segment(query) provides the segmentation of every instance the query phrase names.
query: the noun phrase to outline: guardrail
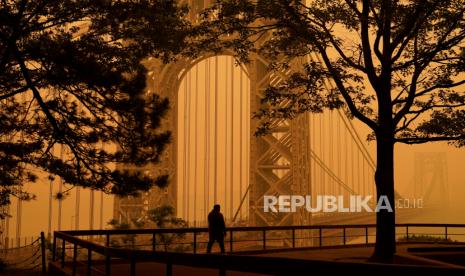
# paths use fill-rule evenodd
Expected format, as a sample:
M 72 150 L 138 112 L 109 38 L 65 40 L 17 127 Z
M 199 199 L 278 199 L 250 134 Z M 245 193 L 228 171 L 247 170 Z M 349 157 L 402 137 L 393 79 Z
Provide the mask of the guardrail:
M 65 258 L 67 249 L 72 249 L 71 265 L 72 275 L 76 275 L 78 264 L 78 249 L 87 251 L 87 260 L 84 262 L 89 276 L 95 271 L 105 275 L 111 275 L 111 264 L 114 259 L 123 259 L 130 263 L 130 276 L 136 275 L 136 263 L 141 262 L 156 262 L 166 264 L 166 275 L 172 275 L 172 265 L 179 265 L 218 269 L 220 275 L 225 275 L 226 270 L 261 273 L 277 274 L 284 273 L 290 268 L 295 269 L 300 266 L 309 265 L 315 265 L 323 271 L 329 268 L 333 271 L 347 272 L 347 269 L 353 269 L 360 265 L 369 270 L 384 272 L 388 270 L 395 272 L 399 266 L 392 266 L 386 267 L 375 264 L 338 263 L 319 261 L 285 259 L 286 266 L 282 263 L 274 263 L 271 257 L 206 254 L 198 254 L 197 246 L 199 242 L 196 238 L 202 233 L 208 233 L 208 228 L 181 228 L 177 229 L 142 229 L 120 230 L 83 230 L 55 232 L 52 256 L 54 262 L 59 260 L 61 267 L 65 268 Z M 275 231 L 290 231 L 290 235 L 279 238 L 290 242 L 289 248 L 296 248 L 296 241 L 304 239 L 311 239 L 314 247 L 325 247 L 324 239 L 328 238 L 335 239 L 341 238 L 341 245 L 346 245 L 349 240 L 355 238 L 365 238 L 356 244 L 369 244 L 370 232 L 375 231 L 376 224 L 364 224 L 362 225 L 320 225 L 298 226 L 237 227 L 228 228 L 229 238 L 226 242 L 229 246 L 229 252 L 234 252 L 234 243 L 244 241 L 234 239 L 238 232 L 253 233 L 261 233 L 260 250 L 266 250 L 270 248 L 266 244 L 272 240 L 279 240 L 275 237 L 271 238 L 269 233 Z M 192 234 L 192 253 L 185 253 L 157 251 L 156 234 Z M 420 233 L 411 230 L 420 228 L 424 229 L 431 228 L 440 230 L 434 234 L 422 230 L 421 235 L 436 235 L 447 239 L 454 235 L 465 237 L 465 233 L 451 233 L 450 229 L 465 229 L 465 224 L 397 224 L 396 229 L 403 230 L 402 234 L 408 242 L 410 235 Z M 110 243 L 112 236 L 119 235 L 152 235 L 152 250 L 128 249 L 112 247 Z M 93 268 L 94 254 L 102 255 L 104 267 L 103 271 L 99 271 Z M 95 236 L 104 237 L 104 243 L 102 244 L 82 238 L 84 236 L 94 238 Z M 298 231 L 302 233 L 311 231 L 311 238 L 295 235 Z M 349 230 L 361 230 L 364 234 L 348 234 Z M 67 247 L 66 243 L 71 244 L 71 248 Z M 58 248 L 58 240 L 62 241 Z M 258 242 L 258 239 L 248 240 Z
M 28 273 L 32 273 L 37 272 L 41 270 L 45 276 L 46 268 L 46 246 L 45 237 L 43 232 L 41 232 L 40 236 L 34 240 L 19 247 L 7 248 L 0 248 L 0 259 L 3 263 L 7 270 L 13 271 L 18 270 L 27 271 Z M 2 269 L 0 267 L 0 272 Z

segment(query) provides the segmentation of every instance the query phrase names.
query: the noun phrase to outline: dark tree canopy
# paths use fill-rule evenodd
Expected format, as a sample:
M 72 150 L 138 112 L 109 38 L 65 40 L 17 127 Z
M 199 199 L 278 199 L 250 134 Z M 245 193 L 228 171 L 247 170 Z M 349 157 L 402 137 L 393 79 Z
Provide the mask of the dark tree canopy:
M 146 215 L 141 217 L 140 218 L 125 222 L 120 222 L 114 218 L 107 223 L 114 229 L 119 230 L 124 230 L 133 228 L 138 229 L 145 227 L 152 228 L 183 228 L 187 227 L 187 222 L 180 218 L 176 217 L 176 211 L 174 207 L 169 205 L 161 205 L 161 206 L 148 210 Z M 183 252 L 191 250 L 191 245 L 184 244 L 186 233 L 156 233 L 153 237 L 156 243 L 155 248 L 160 245 L 166 252 L 169 249 L 173 249 L 176 251 Z M 133 234 L 128 235 L 124 235 L 121 239 L 113 239 L 109 242 L 115 246 L 122 244 L 134 246 L 137 242 L 137 235 Z
M 203 23 L 198 27 L 205 37 L 196 44 L 197 49 L 210 49 L 218 52 L 227 48 L 234 49 L 241 61 L 247 62 L 251 54 L 258 54 L 267 58 L 271 63 L 270 69 L 279 70 L 289 68 L 296 59 L 303 58 L 305 66 L 301 72 L 294 73 L 282 85 L 269 87 L 262 100 L 268 106 L 256 115 L 265 121 L 277 117 L 294 117 L 303 112 L 320 112 L 325 108 L 345 108 L 349 116 L 359 119 L 375 131 L 379 128 L 384 100 L 389 101 L 386 105 L 395 125 L 396 141 L 407 143 L 419 143 L 434 140 L 463 141 L 464 133 L 460 126 L 463 116 L 462 111 L 456 111 L 465 105 L 463 72 L 465 68 L 465 22 L 464 18 L 465 1 L 414 0 L 408 1 L 379 0 L 375 1 L 347 0 L 334 1 L 318 0 L 308 1 L 308 6 L 297 0 L 272 0 L 268 1 L 224 0 L 205 12 Z M 457 129 L 453 132 L 434 131 L 438 121 L 453 120 Z M 324 85 L 329 81 L 333 83 L 333 89 L 329 89 Z
M 326 108 L 343 108 L 349 116 L 362 122 L 374 132 L 368 137 L 377 141 L 377 167 L 375 177 L 378 198 L 384 194 L 392 203 L 394 199 L 394 143 L 414 144 L 436 141 L 446 141 L 457 146 L 465 146 L 465 81 L 464 77 L 465 61 L 465 0 L 444 0 L 320 0 L 302 1 L 292 0 L 220 0 L 214 7 L 204 12 L 203 21 L 198 27 L 202 37 L 193 49 L 208 49 L 219 51 L 226 48 L 233 49 L 242 62 L 247 62 L 252 55 L 261 55 L 271 61 L 270 69 L 285 72 L 296 61 L 303 62 L 303 66 L 278 85 L 270 86 L 263 95 L 264 108 L 255 115 L 263 122 L 257 134 L 267 133 L 274 118 L 293 118 L 304 112 L 321 112 Z M 374 257 L 381 259 L 391 259 L 395 250 L 395 213 L 379 212 L 377 216 L 377 240 Z
M 10 195 L 25 199 L 32 196 L 22 191 L 22 184 L 36 180 L 38 171 L 48 172 L 52 177 L 59 176 L 68 184 L 92 188 L 119 195 L 134 194 L 141 190 L 147 190 L 154 185 L 167 186 L 167 176 L 151 176 L 121 169 L 121 164 L 141 166 L 158 161 L 161 153 L 170 139 L 170 133 L 158 130 L 163 116 L 168 108 L 168 101 L 156 95 L 145 93 L 146 70 L 140 61 L 150 56 L 169 62 L 183 48 L 190 26 L 185 17 L 188 11 L 186 6 L 177 6 L 176 1 L 162 0 L 5 0 L 0 3 L 0 206 L 8 203 Z M 58 149 L 57 145 L 63 145 L 64 155 Z

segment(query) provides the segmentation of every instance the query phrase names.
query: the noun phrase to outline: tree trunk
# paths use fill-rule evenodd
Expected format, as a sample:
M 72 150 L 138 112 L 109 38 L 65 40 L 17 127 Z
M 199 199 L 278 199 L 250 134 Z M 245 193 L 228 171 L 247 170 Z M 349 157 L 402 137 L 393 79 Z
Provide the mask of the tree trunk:
M 386 197 L 392 209 L 392 212 L 385 209 L 379 210 L 376 214 L 376 240 L 375 249 L 371 259 L 372 261 L 385 262 L 392 262 L 396 249 L 395 222 L 395 209 L 394 186 L 394 141 L 393 137 L 385 137 L 390 135 L 386 133 L 377 136 L 377 166 L 375 176 L 375 180 L 377 191 L 377 203 L 380 202 L 381 195 Z

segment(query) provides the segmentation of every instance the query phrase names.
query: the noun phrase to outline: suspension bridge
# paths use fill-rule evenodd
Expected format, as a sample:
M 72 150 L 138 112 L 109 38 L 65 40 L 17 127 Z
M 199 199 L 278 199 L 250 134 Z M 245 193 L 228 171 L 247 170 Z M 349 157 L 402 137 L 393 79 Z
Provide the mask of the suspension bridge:
M 201 57 L 195 60 L 184 60 L 175 64 L 161 65 L 155 61 L 148 61 L 148 66 L 151 70 L 148 93 L 155 91 L 170 99 L 171 111 L 166 118 L 164 127 L 173 133 L 173 142 L 166 151 L 160 166 L 143 168 L 147 172 L 160 171 L 170 176 L 171 184 L 167 189 L 161 190 L 156 188 L 138 198 L 130 197 L 116 198 L 114 205 L 114 219 L 126 222 L 143 219 L 147 211 L 163 204 L 175 206 L 179 217 L 185 219 L 191 227 L 206 226 L 206 217 L 213 204 L 220 204 L 228 224 L 260 226 L 301 225 L 331 221 L 335 223 L 354 218 L 346 214 L 339 215 L 319 213 L 311 215 L 303 210 L 296 213 L 264 213 L 263 208 L 264 195 L 309 195 L 314 198 L 319 195 L 330 195 L 341 197 L 347 202 L 352 195 L 376 197 L 374 179 L 375 163 L 369 151 L 360 131 L 341 110 L 326 111 L 318 114 L 303 114 L 293 120 L 277 119 L 273 122 L 271 134 L 255 137 L 255 132 L 260 122 L 253 118 L 253 114 L 261 107 L 260 97 L 268 85 L 278 85 L 290 72 L 269 72 L 267 62 L 258 56 L 247 65 L 238 64 L 231 55 Z M 438 178 L 428 187 L 442 187 L 442 193 L 446 192 L 444 178 Z M 444 166 L 430 166 L 432 174 L 444 174 Z M 425 171 L 420 164 L 418 170 Z M 416 162 L 421 163 L 423 159 L 419 158 Z M 415 184 L 421 187 L 422 181 Z M 417 190 L 424 192 L 424 187 Z M 403 197 L 396 193 L 397 198 Z

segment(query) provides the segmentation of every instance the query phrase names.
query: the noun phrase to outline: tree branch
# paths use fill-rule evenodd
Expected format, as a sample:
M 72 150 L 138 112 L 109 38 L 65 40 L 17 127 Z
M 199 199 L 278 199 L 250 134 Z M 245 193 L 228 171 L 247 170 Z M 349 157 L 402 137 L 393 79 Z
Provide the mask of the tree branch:
M 400 121 L 408 112 L 412 106 L 416 97 L 415 97 L 417 90 L 417 82 L 420 75 L 424 68 L 425 67 L 421 67 L 418 63 L 415 63 L 415 67 L 410 84 L 411 84 L 410 87 L 407 98 L 404 105 L 400 111 L 394 116 L 394 124 L 397 125 Z M 414 57 L 415 61 L 417 59 L 418 51 L 417 39 L 415 37 L 414 44 Z
M 363 4 L 361 20 L 361 33 L 362 47 L 366 72 L 367 75 L 373 87 L 378 87 L 378 77 L 376 74 L 375 68 L 373 62 L 371 50 L 369 28 L 369 17 L 368 19 L 370 6 L 369 0 L 363 0 Z
M 353 3 L 355 2 L 349 0 L 345 0 L 346 3 L 356 15 L 360 18 L 362 15 L 362 14 L 358 9 L 356 5 L 356 3 Z
M 398 133 L 408 128 L 412 122 L 413 122 L 423 113 L 416 113 L 418 114 L 414 114 L 409 120 L 406 115 L 403 117 L 404 121 L 402 126 L 394 131 L 396 132 L 394 133 Z
M 324 48 L 320 45 L 317 45 L 318 48 L 325 64 L 328 69 L 331 73 L 331 75 L 337 87 L 344 99 L 349 109 L 354 116 L 358 119 L 363 122 L 373 130 L 375 131 L 379 128 L 376 123 L 364 115 L 358 110 L 349 94 L 344 85 L 337 71 L 333 67 L 329 58 Z
M 421 96 L 428 93 L 438 89 L 445 89 L 454 88 L 465 84 L 465 78 L 464 80 L 458 81 L 454 83 L 448 84 L 442 84 L 434 85 L 421 91 L 417 93 L 416 97 Z
M 366 73 L 366 68 L 356 63 L 347 56 L 338 44 L 334 37 L 331 33 L 329 29 L 323 24 L 321 26 L 325 32 L 331 44 L 338 53 L 340 56 L 349 66 L 361 71 L 365 73 Z
M 29 90 L 29 87 L 27 86 L 20 88 L 14 91 L 4 94 L 0 96 L 0 100 L 4 100 L 14 96 L 18 94 L 20 94 Z
M 42 110 L 51 124 L 54 131 L 61 140 L 62 138 L 61 142 L 67 144 L 70 149 L 78 162 L 82 162 L 86 168 L 90 171 L 95 178 L 96 171 L 92 168 L 91 168 L 89 164 L 82 159 L 72 143 L 68 140 L 58 124 L 55 117 L 51 113 L 42 98 L 39 91 L 38 91 L 29 75 L 29 71 L 26 66 L 20 51 L 16 44 L 13 47 L 14 52 L 24 78 L 27 84 L 27 86 L 33 93 L 34 97 L 37 101 Z
M 374 51 L 379 60 L 382 60 L 382 54 L 380 48 L 380 42 L 382 35 L 381 31 L 378 28 L 378 31 L 376 33 L 376 37 L 374 43 Z
M 464 135 L 454 136 L 444 136 L 424 137 L 412 137 L 396 138 L 394 142 L 398 142 L 406 144 L 421 144 L 431 142 L 452 141 L 456 141 L 465 140 L 465 133 Z
M 393 63 L 394 62 L 399 59 L 402 55 L 403 51 L 408 44 L 411 39 L 417 35 L 419 29 L 433 12 L 437 6 L 441 1 L 437 1 L 430 9 L 421 16 L 420 15 L 423 10 L 424 6 L 422 5 L 418 8 L 412 16 L 409 16 L 410 21 L 403 25 L 404 29 L 397 34 L 393 39 L 392 46 L 394 51 L 400 45 L 399 49 L 392 59 Z
M 56 132 L 57 135 L 62 136 L 63 136 L 63 134 L 56 120 L 47 107 L 44 102 L 40 94 L 30 76 L 29 71 L 26 66 L 22 56 L 17 46 L 16 45 L 12 48 L 14 48 L 14 52 L 24 78 L 27 84 L 27 86 L 26 87 L 32 91 L 35 99 L 36 99 L 45 115 L 52 125 L 52 126 Z
M 420 114 L 429 110 L 431 110 L 437 108 L 456 108 L 465 106 L 465 103 L 461 103 L 457 104 L 435 104 L 429 105 L 423 108 L 416 110 L 411 110 L 406 114 Z

